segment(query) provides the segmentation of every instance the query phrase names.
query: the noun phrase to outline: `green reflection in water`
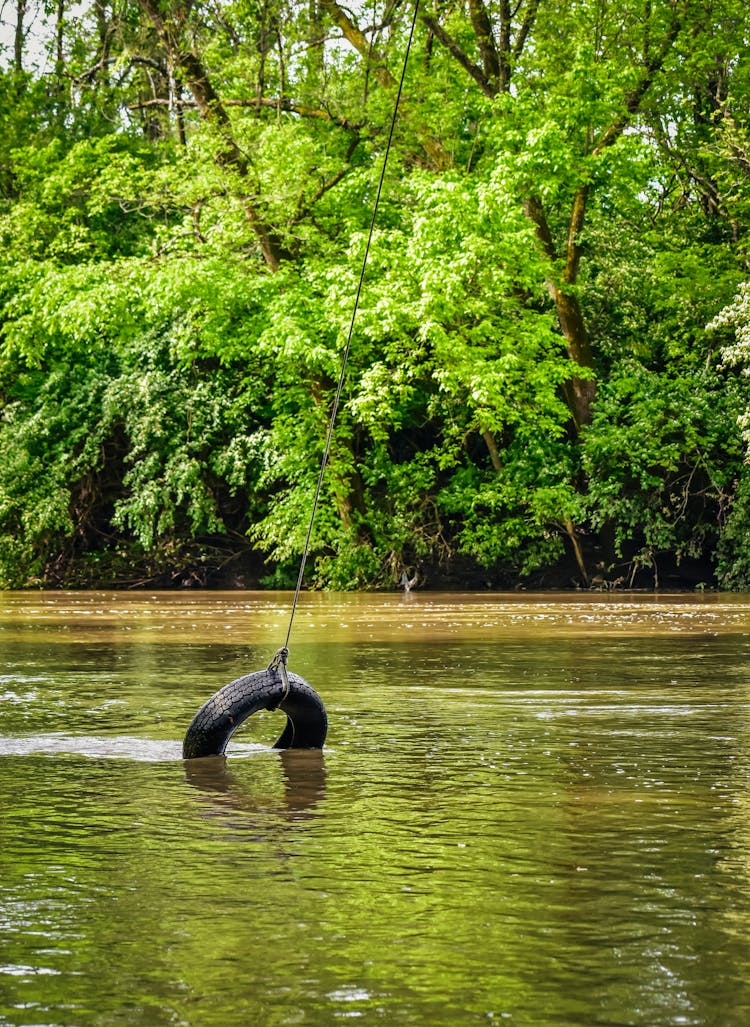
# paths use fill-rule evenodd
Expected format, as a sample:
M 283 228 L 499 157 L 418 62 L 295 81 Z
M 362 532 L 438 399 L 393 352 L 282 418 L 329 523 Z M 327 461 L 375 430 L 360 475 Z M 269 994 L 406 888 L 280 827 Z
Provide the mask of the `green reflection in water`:
M 228 761 L 180 761 L 181 735 L 198 705 L 226 680 L 265 664 L 275 648 L 274 625 L 262 603 L 257 636 L 215 640 L 222 597 L 193 597 L 130 605 L 105 596 L 13 598 L 0 621 L 0 1023 L 11 1025 L 326 1025 L 349 1019 L 365 1024 L 451 1025 L 476 1023 L 745 1025 L 750 1015 L 750 672 L 750 602 L 698 603 L 692 598 L 643 603 L 643 631 L 637 629 L 638 600 L 587 602 L 513 597 L 502 608 L 483 597 L 442 597 L 405 605 L 390 597 L 329 598 L 315 614 L 337 618 L 330 631 L 303 630 L 291 664 L 322 692 L 332 726 L 325 753 L 276 753 L 261 745 L 277 733 L 278 719 L 250 724 Z M 489 616 L 496 627 L 483 635 L 475 627 Z M 182 615 L 196 632 L 177 630 Z

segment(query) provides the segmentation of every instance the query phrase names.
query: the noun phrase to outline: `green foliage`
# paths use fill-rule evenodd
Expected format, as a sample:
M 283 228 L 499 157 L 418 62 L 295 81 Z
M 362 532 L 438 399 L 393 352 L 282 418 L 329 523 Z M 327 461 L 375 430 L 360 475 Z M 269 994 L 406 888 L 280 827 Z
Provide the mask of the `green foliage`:
M 46 376 L 33 372 L 19 375 L 4 405 L 0 432 L 0 582 L 10 587 L 43 581 L 50 565 L 56 561 L 73 540 L 87 514 L 88 493 L 101 466 L 101 450 L 104 434 L 96 416 L 104 382 L 96 371 L 86 376 L 71 376 L 70 367 L 61 367 Z
M 490 568 L 499 563 L 523 575 L 554 564 L 564 554 L 562 537 L 568 522 L 579 522 L 582 509 L 582 499 L 575 486 L 575 469 L 571 464 L 572 453 L 563 445 L 541 434 L 535 438 L 527 437 L 508 447 L 503 454 L 504 463 L 497 473 L 465 468 L 455 474 L 439 497 L 440 507 L 450 516 L 461 550 L 475 558 L 482 567 Z
M 197 363 L 190 352 L 211 345 L 222 315 L 225 327 L 237 311 L 202 307 L 198 298 L 209 295 L 219 275 L 232 292 L 241 287 L 243 269 L 197 265 L 187 278 L 137 262 L 131 266 L 118 265 L 119 282 L 105 263 L 79 267 L 73 276 L 54 269 L 29 280 L 24 294 L 16 281 L 12 307 L 25 313 L 6 322 L 0 434 L 0 525 L 3 559 L 0 570 L 5 585 L 65 575 L 80 551 L 129 539 L 139 552 L 174 547 L 176 541 L 217 534 L 243 525 L 246 513 L 236 516 L 236 526 L 226 516 L 255 470 L 249 436 L 255 399 L 248 372 Z M 224 513 L 218 510 L 219 494 L 223 497 Z
M 725 589 L 742 592 L 750 592 L 750 485 L 746 469 L 743 469 L 730 509 L 717 546 L 717 576 L 720 586 Z
M 746 400 L 737 412 L 737 426 L 744 444 L 745 458 L 732 504 L 717 548 L 718 578 L 723 587 L 740 591 L 750 591 L 750 479 L 748 475 L 748 455 L 750 451 L 750 401 Z M 734 300 L 724 308 L 709 326 L 714 334 L 725 341 L 721 353 L 727 365 L 739 369 L 745 387 L 750 375 L 750 283 L 743 283 Z
M 637 566 L 657 567 L 658 557 L 670 553 L 679 561 L 715 551 L 742 463 L 741 445 L 735 421 L 742 402 L 738 389 L 712 369 L 654 372 L 629 359 L 618 366 L 600 390 L 593 422 L 584 434 L 583 464 L 588 484 L 586 499 L 589 521 L 594 529 L 611 528 L 616 556 L 626 556 Z
M 749 438 L 747 293 L 730 302 L 744 276 L 748 233 L 748 77 L 741 55 L 749 19 L 737 0 L 721 0 L 715 25 L 696 6 L 656 2 L 616 9 L 584 1 L 569 12 L 522 2 L 509 13 L 512 62 L 494 69 L 481 21 L 450 2 L 418 28 L 353 336 L 347 378 L 311 542 L 309 584 L 339 588 L 394 584 L 404 566 L 471 564 L 481 581 L 546 572 L 575 556 L 581 584 L 592 561 L 636 567 L 694 558 L 715 566 L 723 586 L 746 587 L 750 503 L 741 447 Z M 392 5 L 358 16 L 335 5 L 203 3 L 168 8 L 143 1 L 122 8 L 84 7 L 74 19 L 61 9 L 50 69 L 27 73 L 0 67 L 0 581 L 3 586 L 159 580 L 217 581 L 219 564 L 252 552 L 269 562 L 267 584 L 292 585 L 302 552 L 382 161 L 409 12 Z M 507 9 L 487 9 L 496 43 Z M 714 367 L 716 345 L 724 345 L 725 368 Z

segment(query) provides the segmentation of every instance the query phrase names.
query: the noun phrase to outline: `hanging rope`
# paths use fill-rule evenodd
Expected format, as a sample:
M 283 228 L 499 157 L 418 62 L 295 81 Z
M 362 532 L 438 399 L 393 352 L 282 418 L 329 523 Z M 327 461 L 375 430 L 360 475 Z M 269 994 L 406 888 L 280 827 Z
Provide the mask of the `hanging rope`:
M 393 109 L 385 152 L 374 204 L 350 322 L 342 359 L 342 363 L 329 422 L 323 454 L 295 590 L 285 644 L 275 655 L 271 665 L 280 668 L 285 676 L 289 642 L 303 581 L 304 573 L 310 548 L 312 532 L 319 502 L 325 470 L 328 462 L 336 419 L 343 389 L 355 322 L 357 314 L 388 161 L 411 47 L 417 19 L 419 0 L 415 0 L 415 4 L 396 97 Z

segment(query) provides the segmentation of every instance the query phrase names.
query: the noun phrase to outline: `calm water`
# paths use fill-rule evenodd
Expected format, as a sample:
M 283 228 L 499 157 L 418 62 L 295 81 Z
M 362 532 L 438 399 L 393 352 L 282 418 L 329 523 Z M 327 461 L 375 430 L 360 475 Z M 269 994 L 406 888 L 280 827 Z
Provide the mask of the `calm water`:
M 518 1025 L 743 1025 L 750 1017 L 750 596 L 305 596 L 295 622 L 290 667 L 313 684 L 327 703 L 331 727 L 324 753 L 275 752 L 268 747 L 284 723 L 279 713 L 252 717 L 224 760 L 181 762 L 181 737 L 198 705 L 232 678 L 265 666 L 285 636 L 290 600 L 286 594 L 0 594 L 0 1025 L 229 1027 L 358 1023 L 434 1027 L 505 1022 Z

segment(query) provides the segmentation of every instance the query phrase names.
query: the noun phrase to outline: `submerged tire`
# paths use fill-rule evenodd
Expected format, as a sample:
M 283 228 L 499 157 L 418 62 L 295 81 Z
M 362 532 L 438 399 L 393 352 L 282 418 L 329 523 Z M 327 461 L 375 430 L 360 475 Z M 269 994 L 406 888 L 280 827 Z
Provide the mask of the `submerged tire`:
M 273 747 L 279 749 L 322 749 L 327 733 L 327 715 L 321 699 L 312 687 L 301 677 L 288 671 L 289 692 L 284 697 L 284 687 L 279 671 L 269 669 L 256 672 L 234 680 L 215 693 L 196 713 L 186 733 L 183 745 L 183 758 L 188 759 L 211 756 L 222 756 L 232 735 L 249 716 L 260 710 L 280 709 L 287 714 L 287 725 Z

